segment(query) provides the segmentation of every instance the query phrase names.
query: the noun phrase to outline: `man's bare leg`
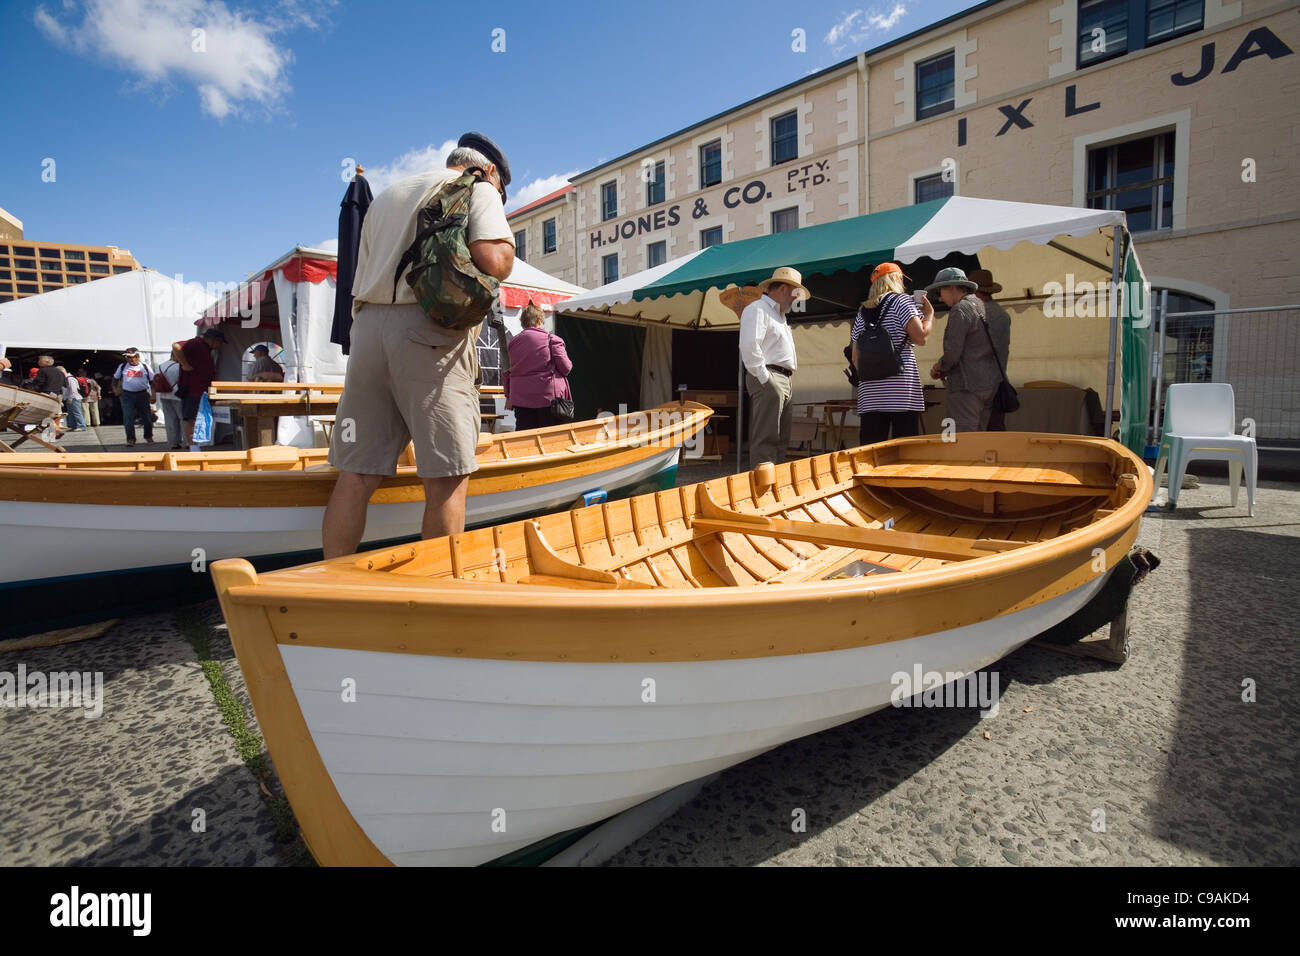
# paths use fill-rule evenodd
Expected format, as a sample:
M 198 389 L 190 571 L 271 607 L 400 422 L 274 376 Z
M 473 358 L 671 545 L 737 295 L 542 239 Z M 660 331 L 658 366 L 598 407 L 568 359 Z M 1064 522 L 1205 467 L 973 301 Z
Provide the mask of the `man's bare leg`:
M 426 539 L 464 532 L 465 513 L 468 484 L 468 476 L 452 476 L 439 478 L 422 478 L 426 502 L 422 527 L 422 537 Z
M 358 474 L 340 471 L 339 475 L 326 508 L 322 528 L 324 558 L 332 558 L 356 553 L 363 537 L 369 500 L 381 482 L 383 476 Z

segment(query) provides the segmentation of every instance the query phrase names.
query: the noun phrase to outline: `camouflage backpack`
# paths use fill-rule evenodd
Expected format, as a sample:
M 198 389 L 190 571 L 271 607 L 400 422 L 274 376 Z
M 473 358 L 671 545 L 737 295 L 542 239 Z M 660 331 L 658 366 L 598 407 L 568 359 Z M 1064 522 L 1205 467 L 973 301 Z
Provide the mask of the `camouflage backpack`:
M 397 282 L 407 265 L 411 266 L 406 278 L 419 304 L 431 320 L 447 330 L 465 330 L 479 324 L 490 311 L 496 299 L 500 281 L 478 270 L 471 257 L 467 234 L 470 198 L 475 184 L 481 180 L 481 170 L 469 169 L 439 188 L 430 202 L 419 211 L 415 238 L 400 259 L 394 274 L 393 302 L 396 302 Z

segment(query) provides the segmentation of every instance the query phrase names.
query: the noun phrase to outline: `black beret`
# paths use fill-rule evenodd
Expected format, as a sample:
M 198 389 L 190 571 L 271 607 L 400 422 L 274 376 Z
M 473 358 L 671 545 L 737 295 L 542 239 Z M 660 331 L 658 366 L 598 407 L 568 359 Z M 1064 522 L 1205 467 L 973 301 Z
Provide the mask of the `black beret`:
M 511 180 L 511 176 L 509 164 L 502 150 L 495 142 L 485 135 L 476 131 L 470 131 L 461 136 L 457 143 L 458 147 L 466 147 L 477 150 L 486 157 L 498 168 L 503 186 L 508 186 Z

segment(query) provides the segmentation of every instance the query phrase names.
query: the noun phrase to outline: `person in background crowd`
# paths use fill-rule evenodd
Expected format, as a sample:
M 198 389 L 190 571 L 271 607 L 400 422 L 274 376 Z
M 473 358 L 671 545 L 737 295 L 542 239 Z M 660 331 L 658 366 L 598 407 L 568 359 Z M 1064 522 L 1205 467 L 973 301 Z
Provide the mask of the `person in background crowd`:
M 56 367 L 52 355 L 44 354 L 38 356 L 37 367 L 32 370 L 33 373 L 29 380 L 29 388 L 38 393 L 53 397 L 62 401 L 66 374 Z M 63 427 L 63 413 L 54 416 L 56 439 L 65 433 Z
M 913 298 L 905 293 L 903 281 L 906 277 L 897 264 L 887 262 L 876 267 L 871 276 L 872 283 L 867 297 L 852 326 L 851 335 L 852 360 L 855 368 L 859 365 L 858 337 L 864 333 L 868 311 L 877 309 L 894 348 L 900 352 L 903 368 L 899 374 L 882 379 L 858 382 L 857 405 L 860 422 L 859 443 L 863 445 L 920 434 L 920 413 L 924 411 L 924 396 L 913 346 L 924 346 L 933 327 L 934 310 L 927 298 L 919 308 Z
M 100 392 L 99 413 L 102 424 L 115 424 L 117 399 L 113 392 L 111 379 L 102 373 L 97 372 L 94 377 Z
M 64 374 L 64 385 L 61 395 L 68 421 L 69 428 L 66 430 L 75 432 L 85 430 L 85 422 L 82 415 L 82 396 L 81 386 L 76 377 L 70 375 L 63 366 L 55 366 L 58 370 Z
M 6 357 L 0 355 L 0 384 L 13 386 L 17 384 L 12 366 L 12 362 Z
M 943 357 L 931 368 L 931 377 L 945 381 L 947 415 L 954 420 L 958 433 L 987 430 L 993 402 L 1001 377 L 995 354 L 985 330 L 983 304 L 974 294 L 978 285 L 968 279 L 961 268 L 950 267 L 940 270 L 927 292 L 937 291 L 949 310 L 945 331 Z
M 200 451 L 193 441 L 194 426 L 203 396 L 215 378 L 215 364 L 212 352 L 226 341 L 224 334 L 215 326 L 188 340 L 173 342 L 171 358 L 180 365 L 181 370 L 175 392 L 180 398 L 185 447 L 192 451 Z
M 522 331 L 508 343 L 509 367 L 502 375 L 507 408 L 515 411 L 516 431 L 555 425 L 551 412 L 551 402 L 558 397 L 569 397 L 567 378 L 573 367 L 562 338 L 545 330 L 543 310 L 530 301 L 521 316 Z
M 169 392 L 156 389 L 157 400 L 163 416 L 168 445 L 173 450 L 183 449 L 182 402 L 177 390 L 181 368 L 177 361 L 170 359 L 160 364 L 158 372 L 172 388 Z
M 504 214 L 505 190 L 511 180 L 509 164 L 499 145 L 477 131 L 463 134 L 442 169 L 429 169 L 388 186 L 369 207 L 362 229 L 353 289 L 353 323 L 345 383 L 335 419 L 355 421 L 355 432 L 333 429 L 329 461 L 340 471 L 322 522 L 323 553 L 328 558 L 354 553 L 362 540 L 370 497 L 386 475 L 394 475 L 397 459 L 409 440 L 413 445 L 426 502 L 420 534 L 426 539 L 463 531 L 469 475 L 477 469 L 476 451 L 481 421 L 478 390 L 477 327 L 455 332 L 438 327 L 417 303 L 411 286 L 402 280 L 403 254 L 415 237 L 419 213 L 440 189 L 473 168 L 480 174 L 469 196 L 465 238 L 474 267 L 500 280 L 509 277 L 514 261 L 514 233 Z
M 740 317 L 740 353 L 746 372 L 746 389 L 752 404 L 750 424 L 750 464 L 753 469 L 766 460 L 778 464 L 785 462 L 792 424 L 792 377 L 797 368 L 794 340 L 786 316 L 795 302 L 810 297 L 799 272 L 789 266 L 776 269 L 771 277 L 758 284 L 759 298 L 745 307 Z
M 82 368 L 77 379 L 82 388 L 82 405 L 83 419 L 86 425 L 98 427 L 101 423 L 100 410 L 101 389 L 98 383 L 87 368 Z
M 123 353 L 124 360 L 114 373 L 114 381 L 120 384 L 120 396 L 126 444 L 133 447 L 136 443 L 135 422 L 138 417 L 142 420 L 144 439 L 147 444 L 153 444 L 154 407 L 151 380 L 154 372 L 141 358 L 138 349 L 130 348 Z
M 259 382 L 283 382 L 285 377 L 283 367 L 269 357 L 269 348 L 264 344 L 257 344 L 253 349 L 255 361 L 248 381 Z
M 969 272 L 969 277 L 977 286 L 976 295 L 984 305 L 985 319 L 988 325 L 995 351 L 1004 372 L 1007 368 L 1011 327 L 1010 315 L 992 298 L 993 294 L 1002 291 L 1003 287 L 993 279 L 992 273 L 988 270 L 976 269 Z M 995 407 L 991 412 L 987 431 L 1005 431 L 1005 413 Z

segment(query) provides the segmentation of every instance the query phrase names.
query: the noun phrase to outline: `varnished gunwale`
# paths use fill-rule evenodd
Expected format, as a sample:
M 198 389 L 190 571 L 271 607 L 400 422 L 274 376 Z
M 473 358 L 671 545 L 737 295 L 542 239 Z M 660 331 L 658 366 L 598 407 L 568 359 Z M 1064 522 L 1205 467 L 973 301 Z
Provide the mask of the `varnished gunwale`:
M 327 463 L 328 449 L 267 449 L 274 455 L 297 456 L 292 465 L 271 461 L 263 471 L 249 466 L 251 452 L 16 454 L 0 459 L 0 501 L 141 506 L 255 507 L 324 506 L 337 476 Z M 492 436 L 479 448 L 479 469 L 470 477 L 470 495 L 522 489 L 638 462 L 679 444 L 701 432 L 713 410 L 696 403 L 668 403 L 647 412 L 682 413 L 683 420 L 640 434 L 625 434 L 624 418 L 612 418 Z M 420 500 L 424 493 L 413 463 L 399 464 L 396 475 L 385 480 L 372 498 L 373 504 Z M 594 441 L 608 423 L 621 439 Z M 169 457 L 176 470 L 162 469 Z M 546 447 L 546 453 L 536 451 L 539 443 Z
M 898 563 L 903 573 L 830 581 L 818 579 L 713 587 L 690 587 L 687 576 L 708 575 L 705 561 L 686 543 L 659 550 L 664 564 L 644 577 L 680 577 L 687 586 L 617 589 L 591 581 L 560 588 L 550 573 L 544 583 L 509 583 L 505 580 L 538 573 L 523 554 L 524 524 L 518 522 L 457 536 L 275 572 L 222 592 L 223 606 L 264 606 L 276 642 L 462 657 L 556 661 L 699 660 L 819 652 L 886 642 L 963 626 L 1024 609 L 1089 583 L 1124 557 L 1136 538 L 1139 518 L 1150 495 L 1150 474 L 1129 451 L 1104 440 L 1021 435 L 986 440 L 1003 448 L 1010 442 L 1045 442 L 1066 461 L 1071 450 L 1106 459 L 1114 475 L 1133 474 L 1132 487 L 1119 485 L 1094 503 L 1103 516 L 1075 528 L 1060 520 L 1052 537 L 989 556 L 949 563 L 910 555 Z M 692 514 L 687 488 L 598 508 L 545 517 L 536 522 L 559 555 L 616 572 L 619 564 L 599 561 L 602 554 L 646 551 L 649 523 L 637 533 L 612 524 L 611 514 L 655 515 L 660 526 L 679 534 Z M 775 470 L 784 501 L 807 499 L 798 509 L 815 519 L 822 503 L 860 490 L 852 472 L 855 461 L 882 458 L 928 439 L 909 439 L 784 465 Z M 384 567 L 432 561 L 483 572 L 478 581 L 383 572 Z M 719 504 L 732 508 L 754 478 L 747 474 L 706 482 Z M 900 512 L 899 530 L 917 530 L 938 522 L 953 536 L 974 522 Z M 747 548 L 716 533 L 705 534 L 719 560 L 743 562 L 735 552 Z M 819 569 L 815 553 L 809 564 L 818 573 L 857 557 L 880 561 L 896 557 L 884 553 L 843 551 Z M 1052 530 L 1054 518 L 1001 521 L 1006 540 L 1016 528 Z M 572 527 L 596 521 L 608 540 L 584 535 L 581 549 L 575 547 Z M 499 549 L 507 560 L 492 571 L 479 562 L 484 546 Z M 349 624 L 349 619 L 368 622 L 363 634 Z M 757 565 L 761 547 L 744 556 Z M 674 493 L 682 503 L 680 510 L 670 504 Z M 438 629 L 425 626 L 436 617 Z

